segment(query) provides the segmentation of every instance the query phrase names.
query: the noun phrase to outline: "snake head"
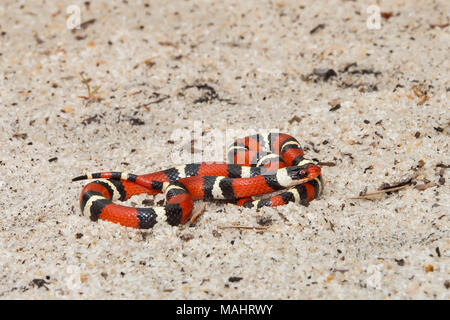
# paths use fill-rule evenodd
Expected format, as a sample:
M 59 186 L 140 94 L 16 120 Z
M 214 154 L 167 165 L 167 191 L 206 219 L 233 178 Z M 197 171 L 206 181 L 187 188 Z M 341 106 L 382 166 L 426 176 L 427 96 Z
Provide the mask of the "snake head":
M 297 166 L 287 167 L 289 175 L 293 180 L 297 180 L 303 183 L 314 179 L 318 177 L 321 173 L 321 168 L 311 162 L 312 163 L 309 163 Z

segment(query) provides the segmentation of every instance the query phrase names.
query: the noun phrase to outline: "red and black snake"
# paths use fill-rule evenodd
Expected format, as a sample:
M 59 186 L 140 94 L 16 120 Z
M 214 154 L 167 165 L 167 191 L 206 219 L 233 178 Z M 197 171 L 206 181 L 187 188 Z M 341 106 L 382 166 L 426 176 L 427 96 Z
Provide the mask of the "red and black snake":
M 270 133 L 266 135 L 258 134 L 236 140 L 229 148 L 228 158 L 231 163 L 211 162 L 192 163 L 149 174 L 139 175 L 121 172 L 111 172 L 91 173 L 77 177 L 72 180 L 98 179 L 88 184 L 83 188 L 80 198 L 81 211 L 93 221 L 100 219 L 120 224 L 124 226 L 143 229 L 152 228 L 156 223 L 164 221 L 173 226 L 187 222 L 192 212 L 194 200 L 228 199 L 239 205 L 247 207 L 280 206 L 292 201 L 306 206 L 321 194 L 323 185 L 321 175 L 321 169 L 310 160 L 306 159 L 298 141 L 290 135 L 281 133 Z M 144 193 L 154 195 L 158 193 L 165 193 L 167 205 L 145 208 L 138 208 L 123 206 L 112 202 L 116 200 L 124 201 L 135 195 Z M 287 190 L 271 197 L 259 200 L 252 200 L 252 196 L 263 195 L 287 188 Z

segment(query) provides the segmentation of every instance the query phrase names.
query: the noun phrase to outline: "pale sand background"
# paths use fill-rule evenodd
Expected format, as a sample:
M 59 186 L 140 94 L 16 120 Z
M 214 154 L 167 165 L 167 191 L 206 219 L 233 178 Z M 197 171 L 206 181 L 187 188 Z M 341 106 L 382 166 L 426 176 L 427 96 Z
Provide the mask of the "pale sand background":
M 381 30 L 367 29 L 367 1 L 135 1 L 93 1 L 89 7 L 78 1 L 1 1 L 0 14 L 1 129 L 0 180 L 0 299 L 97 298 L 181 299 L 248 298 L 318 299 L 345 298 L 395 299 L 400 298 L 448 299 L 450 282 L 449 183 L 448 171 L 439 164 L 449 165 L 449 77 L 450 9 L 448 1 L 379 1 L 383 12 L 394 13 L 381 21 Z M 322 167 L 327 183 L 323 196 L 307 208 L 292 204 L 281 208 L 267 208 L 260 212 L 219 203 L 207 203 L 206 210 L 194 227 L 161 225 L 155 230 L 139 231 L 104 222 L 95 223 L 80 215 L 78 199 L 83 183 L 70 183 L 71 178 L 87 171 L 111 170 L 147 173 L 175 165 L 170 157 L 175 145 L 168 142 L 175 129 L 192 128 L 195 120 L 203 120 L 203 130 L 252 129 L 277 128 L 300 139 L 309 157 L 337 164 Z M 407 189 L 375 201 L 347 199 L 366 189 L 374 191 L 384 183 L 394 184 L 410 176 L 416 184 L 432 182 L 437 185 L 425 190 Z M 73 33 L 66 26 L 66 8 L 72 4 L 80 5 L 82 22 L 96 20 Z M 219 228 L 234 223 L 256 227 L 261 217 L 273 219 L 267 232 Z M 85 105 L 86 88 L 79 77 L 83 71 L 92 87 L 101 86 L 97 94 L 102 100 Z M 325 81 L 318 76 L 306 77 L 316 69 L 333 69 L 338 75 Z M 414 95 L 413 86 L 427 92 L 428 101 Z M 215 89 L 217 96 L 200 87 L 187 88 L 204 83 Z M 341 107 L 332 112 L 329 102 L 338 98 Z M 140 206 L 146 196 L 131 200 Z M 243 278 L 232 283 L 230 276 Z M 195 103 L 201 97 L 211 101 Z M 355 61 L 357 66 L 344 68 Z

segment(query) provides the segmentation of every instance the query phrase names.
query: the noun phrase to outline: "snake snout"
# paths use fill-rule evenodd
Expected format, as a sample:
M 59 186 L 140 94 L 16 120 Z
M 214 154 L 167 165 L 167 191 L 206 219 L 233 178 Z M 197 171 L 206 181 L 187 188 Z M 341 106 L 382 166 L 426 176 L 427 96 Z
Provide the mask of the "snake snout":
M 314 179 L 321 174 L 321 168 L 315 165 L 310 165 L 308 169 L 308 180 L 312 180 Z

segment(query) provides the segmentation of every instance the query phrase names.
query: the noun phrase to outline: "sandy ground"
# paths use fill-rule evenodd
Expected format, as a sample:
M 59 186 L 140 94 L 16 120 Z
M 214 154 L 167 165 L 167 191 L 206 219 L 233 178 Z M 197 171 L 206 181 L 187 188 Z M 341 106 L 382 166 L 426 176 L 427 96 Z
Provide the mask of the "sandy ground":
M 378 1 L 382 18 L 364 1 L 93 1 L 5 1 L 0 3 L 0 190 L 0 299 L 98 299 L 121 298 L 156 299 L 446 299 L 450 297 L 449 167 L 450 19 L 449 1 Z M 177 227 L 162 225 L 152 230 L 137 230 L 106 222 L 93 222 L 79 212 L 78 197 L 84 184 L 70 179 L 88 171 L 127 171 L 142 175 L 179 164 L 174 162 L 175 150 L 195 126 L 202 133 L 203 149 L 214 146 L 208 133 L 250 129 L 257 131 L 274 128 L 299 138 L 308 156 L 324 162 L 325 190 L 321 198 L 304 207 L 295 204 L 258 211 L 221 203 L 206 203 L 206 210 L 194 225 Z M 407 181 L 412 186 L 373 200 L 351 198 L 387 185 L 394 186 Z M 260 227 L 261 220 L 267 223 L 265 231 L 221 228 L 235 224 Z M 205 151 L 205 159 L 224 160 L 224 155 Z M 141 206 L 146 197 L 139 196 L 127 204 Z M 79 29 L 69 29 L 77 20 L 77 12 L 81 13 Z M 80 75 L 90 84 L 91 97 Z

